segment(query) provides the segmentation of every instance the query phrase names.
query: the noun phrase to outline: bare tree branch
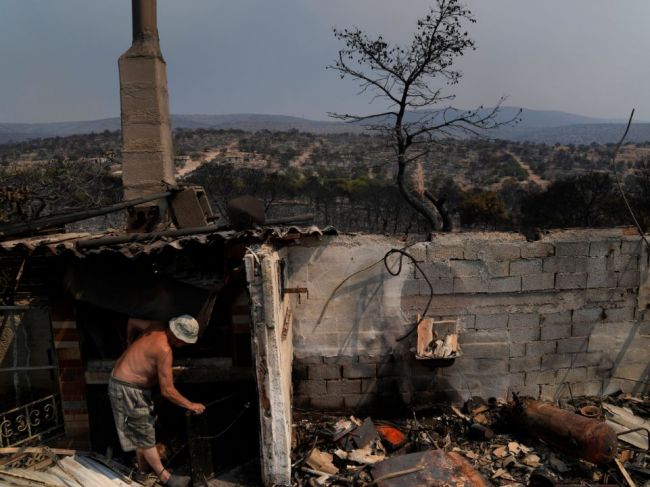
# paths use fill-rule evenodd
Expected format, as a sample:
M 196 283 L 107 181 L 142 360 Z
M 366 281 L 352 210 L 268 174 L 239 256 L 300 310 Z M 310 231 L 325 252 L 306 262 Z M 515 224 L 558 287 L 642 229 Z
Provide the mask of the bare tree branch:
M 418 22 L 410 46 L 391 45 L 380 36 L 372 39 L 359 28 L 339 30 L 334 28 L 334 36 L 346 45 L 339 51 L 336 63 L 328 68 L 338 71 L 341 78 L 349 77 L 358 81 L 363 94 L 369 90 L 375 91 L 371 101 L 384 100 L 388 105 L 386 109 L 374 114 L 362 115 L 330 113 L 332 117 L 349 122 L 362 123 L 365 129 L 382 133 L 394 151 L 397 164 L 397 182 L 400 192 L 409 204 L 428 221 L 432 230 L 439 229 L 437 213 L 441 214 L 444 230 L 450 229 L 451 219 L 442 215 L 442 198 L 436 198 L 430 193 L 422 198 L 407 185 L 405 176 L 409 165 L 430 153 L 430 144 L 437 138 L 465 135 L 484 136 L 485 131 L 516 122 L 519 114 L 509 120 L 501 121 L 496 119 L 504 99 L 500 99 L 496 106 L 486 112 L 482 106 L 473 110 L 459 111 L 449 107 L 430 110 L 455 98 L 454 93 L 444 93 L 443 88 L 458 84 L 463 73 L 453 68 L 454 62 L 468 50 L 475 50 L 475 44 L 463 25 L 476 22 L 470 11 L 457 0 L 435 0 L 435 5 Z M 411 152 L 414 146 L 418 147 L 416 153 Z

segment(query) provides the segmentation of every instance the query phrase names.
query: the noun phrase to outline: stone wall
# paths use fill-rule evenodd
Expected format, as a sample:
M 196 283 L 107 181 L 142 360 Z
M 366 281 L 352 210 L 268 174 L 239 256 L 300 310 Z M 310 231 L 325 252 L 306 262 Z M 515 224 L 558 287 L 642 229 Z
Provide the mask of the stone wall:
M 401 241 L 379 236 L 338 236 L 303 242 L 287 249 L 287 288 L 307 287 L 308 293 L 294 305 L 294 405 L 322 409 L 364 409 L 381 405 L 390 407 L 449 399 L 459 402 L 472 395 L 505 397 L 513 392 L 550 399 L 568 395 L 599 394 L 621 389 L 627 391 L 647 390 L 650 348 L 650 318 L 646 318 L 648 252 L 639 236 L 626 229 L 578 230 L 548 233 L 540 241 L 528 242 L 519 234 L 487 233 L 447 234 L 405 249 L 418 261 L 420 272 L 405 258 L 400 276 L 390 276 L 381 260 L 388 250 L 405 246 Z M 463 356 L 453 361 L 438 362 L 414 360 L 414 339 L 395 340 L 408 331 L 430 297 L 429 287 L 422 273 L 428 277 L 435 293 L 427 315 L 439 319 L 458 319 Z M 395 254 L 388 259 L 390 268 L 396 268 L 399 260 Z

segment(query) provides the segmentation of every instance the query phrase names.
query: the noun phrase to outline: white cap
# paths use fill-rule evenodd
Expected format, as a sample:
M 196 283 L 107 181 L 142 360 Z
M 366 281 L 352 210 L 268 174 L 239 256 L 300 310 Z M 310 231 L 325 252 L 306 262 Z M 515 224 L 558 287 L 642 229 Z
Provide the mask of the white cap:
M 185 343 L 194 344 L 198 340 L 199 324 L 191 315 L 180 315 L 180 316 L 173 318 L 169 321 L 169 327 L 174 336 Z

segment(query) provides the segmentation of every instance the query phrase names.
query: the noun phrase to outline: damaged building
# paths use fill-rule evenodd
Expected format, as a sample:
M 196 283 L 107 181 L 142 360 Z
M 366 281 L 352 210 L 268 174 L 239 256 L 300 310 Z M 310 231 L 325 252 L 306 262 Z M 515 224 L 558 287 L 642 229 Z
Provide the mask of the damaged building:
M 102 452 L 119 448 L 107 419 L 106 385 L 111 367 L 124 346 L 128 318 L 167 319 L 181 312 L 201 314 L 213 289 L 218 289 L 210 318 L 198 347 L 179 356 L 175 365 L 179 384 L 208 403 L 235 394 L 221 404 L 227 413 L 207 415 L 225 422 L 251 401 L 250 420 L 259 414 L 260 456 L 266 485 L 291 483 L 292 406 L 304 410 L 394 415 L 435 403 L 460 404 L 474 396 L 504 398 L 514 394 L 552 400 L 581 396 L 600 396 L 619 391 L 641 395 L 647 393 L 648 341 L 646 310 L 647 251 L 640 238 L 623 229 L 566 231 L 551 234 L 534 243 L 510 234 L 448 234 L 415 244 L 405 250 L 415 261 L 388 251 L 405 246 L 394 239 L 377 236 L 329 235 L 317 229 L 284 228 L 221 232 L 101 246 L 104 236 L 66 234 L 2 241 L 3 260 L 23 270 L 15 286 L 15 304 L 3 307 L 4 354 L 2 363 L 5 417 L 10 419 L 12 406 L 59 408 L 52 432 L 66 431 L 66 445 Z M 458 335 L 454 357 L 418 356 L 418 330 L 409 334 L 425 309 L 429 329 L 443 342 L 446 334 Z M 248 426 L 247 438 L 214 453 L 219 468 L 231 453 L 231 465 L 257 453 L 258 432 L 249 420 L 232 429 L 233 438 L 241 437 L 240 425 Z M 171 441 L 188 436 L 184 419 Z M 7 433 L 11 428 L 3 428 L 3 445 L 17 444 Z M 179 424 L 171 410 L 164 423 Z M 234 456 L 234 444 L 246 451 Z M 403 258 L 401 273 L 394 274 Z
M 195 485 L 219 485 L 217 475 L 259 457 L 253 469 L 264 485 L 488 485 L 475 469 L 492 469 L 443 438 L 476 434 L 490 440 L 490 421 L 513 396 L 557 401 L 616 393 L 638 398 L 648 394 L 650 336 L 648 254 L 645 238 L 628 228 L 568 230 L 547 233 L 534 243 L 515 233 L 447 233 L 412 242 L 379 235 L 347 235 L 330 228 L 274 224 L 257 211 L 240 212 L 234 205 L 229 224 L 216 224 L 202 188 L 181 186 L 174 177 L 165 65 L 158 45 L 155 0 L 133 0 L 133 46 L 119 59 L 122 112 L 124 203 L 0 229 L 1 292 L 0 328 L 0 479 L 10 485 L 47 485 L 47 481 L 16 472 L 27 467 L 87 475 L 108 468 L 122 485 L 137 485 L 112 459 L 123 460 L 107 397 L 107 382 L 137 320 L 166 321 L 182 313 L 197 317 L 201 328 L 198 345 L 176 353 L 173 373 L 179 389 L 207 406 L 206 414 L 194 417 L 163 401 L 159 404 L 157 437 L 168 452 L 164 461 L 177 468 L 188 464 Z M 115 211 L 127 211 L 127 227 L 119 231 L 65 233 L 64 225 Z M 511 441 L 492 449 L 491 457 L 542 466 L 525 445 Z M 448 409 L 424 419 L 426 409 L 442 404 Z M 391 424 L 356 419 L 370 416 L 397 420 Z M 96 452 L 93 461 L 82 455 L 73 464 L 74 451 Z M 504 471 L 492 479 L 523 483 Z M 634 465 L 648 473 L 645 456 Z M 430 473 L 450 472 L 450 476 L 428 477 Z M 613 484 L 603 476 L 592 483 Z

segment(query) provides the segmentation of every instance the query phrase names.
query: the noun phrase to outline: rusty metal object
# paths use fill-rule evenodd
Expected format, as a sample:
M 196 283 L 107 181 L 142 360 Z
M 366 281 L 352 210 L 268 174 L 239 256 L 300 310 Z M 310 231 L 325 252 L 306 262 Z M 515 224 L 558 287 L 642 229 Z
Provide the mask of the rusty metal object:
M 429 450 L 424 452 L 395 456 L 375 465 L 372 470 L 375 485 L 379 487 L 441 487 L 445 486 L 464 487 L 488 487 L 490 484 L 472 467 L 470 463 L 457 453 L 438 450 Z
M 605 463 L 611 461 L 617 454 L 617 438 L 613 430 L 604 423 L 593 419 L 584 417 L 569 411 L 563 410 L 550 403 L 527 399 L 516 399 L 513 408 L 513 420 L 526 430 L 530 434 L 541 439 L 568 454 L 593 463 Z
M 604 417 L 601 409 L 594 405 L 587 405 L 579 408 L 579 413 L 583 416 L 590 418 L 600 419 Z

